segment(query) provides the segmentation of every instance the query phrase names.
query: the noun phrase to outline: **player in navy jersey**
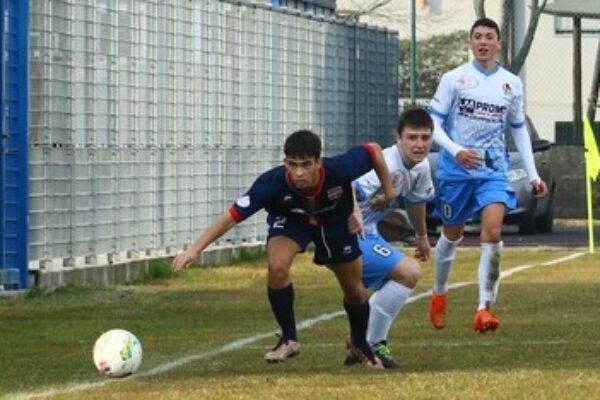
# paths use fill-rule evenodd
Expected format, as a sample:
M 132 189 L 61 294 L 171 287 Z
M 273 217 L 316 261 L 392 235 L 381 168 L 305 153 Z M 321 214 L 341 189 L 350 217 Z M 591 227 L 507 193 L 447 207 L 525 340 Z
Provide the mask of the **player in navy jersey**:
M 490 19 L 482 18 L 475 22 L 470 31 L 470 45 L 474 60 L 444 74 L 429 108 L 435 123 L 434 139 L 443 149 L 440 153 L 437 174 L 438 181 L 436 214 L 443 220 L 443 230 L 435 248 L 435 277 L 430 309 L 430 319 L 435 328 L 440 329 L 446 326 L 448 280 L 456 252 L 456 247 L 462 239 L 465 223 L 469 219 L 478 215 L 481 221 L 481 253 L 479 265 L 479 301 L 472 328 L 478 332 L 494 331 L 500 324 L 500 319 L 489 310 L 496 299 L 500 274 L 501 227 L 506 210 L 516 207 L 515 195 L 507 180 L 509 161 L 504 139 L 505 128 L 509 126 L 517 148 L 524 162 L 535 195 L 540 198 L 548 193 L 547 185 L 539 178 L 534 162 L 529 134 L 525 125 L 522 83 L 519 78 L 500 66 L 495 59 L 501 46 L 500 33 L 497 24 Z
M 289 274 L 293 259 L 313 241 L 315 247 L 314 260 L 316 264 L 328 266 L 336 275 L 344 295 L 344 306 L 349 319 L 351 335 L 351 352 L 370 368 L 383 369 L 381 361 L 374 355 L 366 340 L 366 333 L 369 316 L 369 305 L 366 292 L 361 280 L 362 262 L 356 232 L 349 231 L 347 223 L 353 211 L 352 181 L 373 168 L 383 184 L 383 193 L 371 201 L 371 206 L 376 209 L 383 209 L 395 195 L 380 147 L 375 142 L 356 147 L 343 154 L 329 158 L 321 158 L 321 142 L 319 137 L 311 131 L 301 130 L 289 135 L 284 144 L 284 165 L 272 169 L 260 175 L 247 192 L 243 195 L 199 237 L 189 249 L 181 253 L 173 260 L 172 268 L 177 271 L 194 264 L 204 249 L 234 226 L 262 208 L 268 212 L 267 220 L 269 227 L 267 241 L 268 271 L 268 296 L 275 317 L 282 331 L 281 337 L 273 349 L 265 355 L 266 362 L 281 362 L 300 353 L 294 314 L 294 291 Z

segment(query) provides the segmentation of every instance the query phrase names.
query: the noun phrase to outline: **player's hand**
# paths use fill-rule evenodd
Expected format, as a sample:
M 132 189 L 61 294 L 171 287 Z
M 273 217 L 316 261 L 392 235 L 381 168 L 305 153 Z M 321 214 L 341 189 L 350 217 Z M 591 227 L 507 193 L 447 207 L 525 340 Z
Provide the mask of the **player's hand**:
M 423 236 L 417 236 L 416 238 L 417 242 L 417 246 L 414 254 L 416 259 L 420 261 L 426 261 L 430 258 L 431 249 L 429 241 L 427 235 Z
M 531 182 L 534 192 L 534 196 L 537 198 L 543 197 L 548 194 L 548 188 L 546 184 L 543 180 L 539 179 L 537 179 Z
M 355 207 L 353 213 L 348 217 L 347 221 L 348 231 L 352 234 L 359 234 L 361 238 L 364 238 L 365 234 L 362 215 L 359 208 Z
M 468 169 L 473 169 L 479 167 L 483 162 L 483 160 L 479 154 L 475 150 L 471 149 L 464 149 L 455 154 L 455 158 L 459 164 Z
M 171 267 L 174 271 L 179 271 L 183 269 L 191 266 L 195 263 L 197 259 L 197 255 L 191 251 L 191 249 L 190 249 L 178 254 L 172 262 Z
M 382 195 L 377 195 L 372 198 L 369 202 L 370 207 L 375 210 L 379 211 L 384 209 L 388 206 L 390 201 L 384 196 Z

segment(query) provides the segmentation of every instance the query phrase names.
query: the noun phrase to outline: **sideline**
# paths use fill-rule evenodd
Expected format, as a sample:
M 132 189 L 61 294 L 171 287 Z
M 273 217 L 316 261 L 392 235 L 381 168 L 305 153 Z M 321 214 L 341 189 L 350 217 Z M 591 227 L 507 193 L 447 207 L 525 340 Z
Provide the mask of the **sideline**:
M 40 392 L 30 393 L 18 393 L 13 395 L 9 395 L 8 399 L 26 400 L 43 397 L 50 397 L 55 395 L 72 393 L 102 387 L 112 383 L 121 382 L 128 380 L 154 376 L 162 374 L 190 363 L 208 358 L 223 353 L 229 352 L 240 349 L 266 338 L 273 337 L 279 330 L 272 331 L 237 340 L 207 351 L 179 358 L 141 373 L 132 375 L 130 377 L 118 379 L 104 379 L 101 381 L 84 383 L 69 387 L 56 389 L 52 389 Z M 546 267 L 554 265 L 580 257 L 588 253 L 580 252 L 574 254 L 538 264 L 529 264 L 515 267 L 505 271 L 501 272 L 501 279 L 509 277 L 516 273 L 521 272 L 534 267 Z M 309 328 L 320 322 L 330 320 L 345 315 L 345 311 L 335 311 L 337 312 L 326 313 L 313 318 L 302 321 L 297 325 L 297 329 L 301 330 Z M 431 294 L 431 290 L 429 290 L 410 297 L 406 303 L 408 304 L 424 298 L 428 298 Z M 455 289 L 477 283 L 474 281 L 466 281 L 449 285 L 449 289 Z

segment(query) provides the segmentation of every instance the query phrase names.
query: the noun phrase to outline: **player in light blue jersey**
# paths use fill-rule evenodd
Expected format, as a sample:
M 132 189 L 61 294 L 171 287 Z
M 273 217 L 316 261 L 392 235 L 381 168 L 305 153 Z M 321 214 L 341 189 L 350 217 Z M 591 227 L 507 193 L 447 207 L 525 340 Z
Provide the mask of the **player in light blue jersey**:
M 443 149 L 440 154 L 437 175 L 438 180 L 436 213 L 443 221 L 443 232 L 435 248 L 435 278 L 430 310 L 431 322 L 437 330 L 446 326 L 448 280 L 455 257 L 457 243 L 461 242 L 466 220 L 479 215 L 481 222 L 481 255 L 479 265 L 479 302 L 473 325 L 474 330 L 479 332 L 494 331 L 501 321 L 490 311 L 490 306 L 495 302 L 500 274 L 501 227 L 506 210 L 516 207 L 515 195 L 507 180 L 509 161 L 504 138 L 505 128 L 510 127 L 517 149 L 522 157 L 531 183 L 537 197 L 546 196 L 548 189 L 536 171 L 529 135 L 525 125 L 522 82 L 519 78 L 500 66 L 495 59 L 502 45 L 498 25 L 490 19 L 482 18 L 473 23 L 470 33 L 470 45 L 474 60 L 444 74 L 429 108 L 435 123 L 434 139 Z
M 395 368 L 399 366 L 392 356 L 387 343 L 390 327 L 414 289 L 420 276 L 420 267 L 418 261 L 406 255 L 387 242 L 378 232 L 377 224 L 388 215 L 392 208 L 376 210 L 370 206 L 370 201 L 382 194 L 382 185 L 375 171 L 371 171 L 354 181 L 356 196 L 362 218 L 364 233 L 359 239 L 359 245 L 363 255 L 363 285 L 375 292 L 369 299 L 370 311 L 367 335 L 367 341 L 386 368 Z M 433 199 L 434 191 L 429 163 L 427 159 L 432 143 L 433 122 L 426 110 L 419 108 L 406 110 L 399 118 L 395 144 L 383 150 L 383 154 L 391 179 L 396 199 L 405 203 L 408 216 L 416 232 L 417 242 L 415 257 L 421 261 L 427 260 L 430 254 L 430 245 L 428 241 L 425 220 L 425 203 Z M 345 364 L 350 365 L 359 361 L 350 354 L 346 359 Z

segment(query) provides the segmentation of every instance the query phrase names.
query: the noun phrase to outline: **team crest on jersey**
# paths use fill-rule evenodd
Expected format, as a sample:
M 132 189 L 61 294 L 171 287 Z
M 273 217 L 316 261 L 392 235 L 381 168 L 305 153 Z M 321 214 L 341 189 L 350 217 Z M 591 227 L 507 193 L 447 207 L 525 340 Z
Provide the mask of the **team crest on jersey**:
M 330 200 L 336 200 L 343 196 L 343 189 L 339 186 L 331 188 L 327 192 L 327 198 Z
M 236 204 L 240 207 L 245 208 L 249 206 L 250 204 L 250 199 L 249 195 L 245 195 L 237 199 Z
M 478 81 L 475 77 L 471 76 L 462 76 L 457 82 L 457 89 L 461 90 L 466 89 L 472 89 L 478 86 Z
M 502 86 L 503 92 L 505 96 L 510 96 L 512 93 L 512 89 L 509 83 L 507 82 L 505 82 Z
M 290 194 L 286 194 L 283 198 L 283 202 L 284 204 L 288 204 L 288 203 L 292 202 L 293 198 Z

